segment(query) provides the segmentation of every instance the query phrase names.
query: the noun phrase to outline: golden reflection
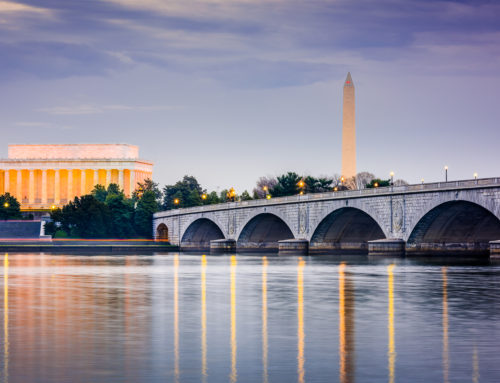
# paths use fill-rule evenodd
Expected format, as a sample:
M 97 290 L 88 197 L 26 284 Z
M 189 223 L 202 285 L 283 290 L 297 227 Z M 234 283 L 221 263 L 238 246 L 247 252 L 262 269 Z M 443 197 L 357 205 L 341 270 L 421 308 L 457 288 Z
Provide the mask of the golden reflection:
M 179 382 L 179 374 L 180 376 L 179 367 L 179 332 L 178 309 L 178 277 L 179 261 L 179 257 L 177 253 L 174 257 L 174 370 L 175 382 Z
M 201 261 L 201 315 L 202 337 L 201 341 L 202 363 L 202 381 L 205 382 L 207 378 L 207 342 L 206 338 L 207 334 L 206 321 L 206 270 L 207 264 L 206 255 L 203 253 Z
M 473 373 L 472 378 L 473 383 L 478 383 L 479 381 L 480 374 L 479 373 L 479 361 L 477 349 L 478 348 L 474 347 L 473 354 Z
M 339 381 L 342 383 L 348 383 L 354 375 L 354 298 L 352 282 L 348 277 L 348 274 L 345 273 L 345 263 L 341 263 L 338 268 L 339 278 Z
M 395 361 L 396 357 L 394 335 L 394 304 L 393 281 L 393 270 L 396 265 L 392 264 L 387 267 L 388 276 L 388 296 L 389 300 L 388 309 L 388 335 L 389 339 L 388 346 L 388 359 L 389 379 L 389 383 L 394 383 L 395 373 Z
M 8 289 L 8 265 L 9 265 L 7 252 L 4 256 L 4 317 L 4 376 L 4 382 L 7 383 L 8 381 L 8 373 L 9 351 L 9 335 L 8 322 L 9 318 Z
M 448 383 L 449 373 L 449 359 L 448 336 L 448 314 L 447 291 L 447 267 L 442 267 L 443 301 L 443 347 L 443 382 Z
M 237 351 L 236 328 L 236 269 L 237 263 L 236 256 L 231 256 L 231 261 L 230 276 L 231 284 L 230 288 L 231 294 L 231 368 L 230 381 L 234 383 L 237 381 L 236 355 Z
M 263 383 L 268 383 L 268 340 L 267 317 L 267 273 L 268 261 L 266 257 L 263 257 L 262 263 L 262 352 L 263 374 Z
M 298 356 L 297 354 L 298 365 L 297 369 L 298 375 L 298 382 L 303 383 L 305 374 L 304 363 L 305 365 L 304 348 L 305 335 L 304 332 L 304 322 L 303 299 L 303 270 L 305 266 L 305 261 L 301 258 L 299 258 L 298 269 L 297 281 L 298 291 Z

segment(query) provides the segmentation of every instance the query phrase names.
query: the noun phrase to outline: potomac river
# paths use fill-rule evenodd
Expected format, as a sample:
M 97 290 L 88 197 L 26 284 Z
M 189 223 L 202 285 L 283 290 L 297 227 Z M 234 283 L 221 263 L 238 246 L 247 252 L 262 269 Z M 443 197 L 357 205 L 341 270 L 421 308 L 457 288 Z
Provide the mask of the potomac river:
M 1 254 L 1 300 L 0 383 L 77 382 L 105 383 L 122 382 L 494 382 L 500 381 L 500 263 L 482 258 L 397 258 L 358 256 L 291 256 L 231 254 L 215 256 L 177 253 L 133 256 L 91 255 Z

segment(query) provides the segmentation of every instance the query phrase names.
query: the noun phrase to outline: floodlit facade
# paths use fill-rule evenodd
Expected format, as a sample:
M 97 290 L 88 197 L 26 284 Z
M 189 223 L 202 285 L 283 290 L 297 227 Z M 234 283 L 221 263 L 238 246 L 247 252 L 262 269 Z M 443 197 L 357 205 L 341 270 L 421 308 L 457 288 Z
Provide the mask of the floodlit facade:
M 126 144 L 51 144 L 49 145 L 8 145 L 8 159 L 0 159 L 0 195 L 8 192 L 17 198 L 21 205 L 21 210 L 43 210 L 62 206 L 77 196 L 88 194 L 98 183 L 106 187 L 111 183 L 118 184 L 128 197 L 135 190 L 137 183 L 152 177 L 153 163 L 139 159 L 139 147 Z

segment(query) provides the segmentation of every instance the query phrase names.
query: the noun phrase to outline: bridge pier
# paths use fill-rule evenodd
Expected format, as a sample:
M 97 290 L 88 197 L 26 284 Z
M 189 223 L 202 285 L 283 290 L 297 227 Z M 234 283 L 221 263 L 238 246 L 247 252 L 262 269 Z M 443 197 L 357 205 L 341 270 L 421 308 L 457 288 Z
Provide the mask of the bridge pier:
M 405 248 L 406 242 L 401 239 L 381 239 L 379 240 L 368 241 L 368 255 L 388 255 L 393 256 L 398 255 L 405 256 Z
M 288 239 L 286 240 L 282 240 L 278 241 L 278 255 L 308 255 L 309 251 L 309 241 L 305 239 Z
M 489 243 L 490 247 L 490 258 L 500 258 L 500 240 L 495 240 L 497 241 L 492 241 Z
M 210 252 L 213 253 L 232 253 L 236 252 L 236 241 L 233 239 L 219 239 L 217 240 L 211 240 L 210 243 Z

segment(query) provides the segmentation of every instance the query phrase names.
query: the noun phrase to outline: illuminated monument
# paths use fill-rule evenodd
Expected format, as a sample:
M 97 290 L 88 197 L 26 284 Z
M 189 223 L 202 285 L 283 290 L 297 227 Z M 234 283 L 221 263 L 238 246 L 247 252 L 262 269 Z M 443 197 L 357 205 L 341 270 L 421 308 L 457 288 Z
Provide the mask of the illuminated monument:
M 347 179 L 356 176 L 356 148 L 355 125 L 355 89 L 350 72 L 349 72 L 345 81 L 343 89 L 343 119 L 342 142 L 342 164 L 341 175 Z
M 129 197 L 138 183 L 152 177 L 153 163 L 139 159 L 139 150 L 137 146 L 125 144 L 52 144 L 48 145 L 8 145 L 8 159 L 0 159 L 0 194 L 8 192 L 17 198 L 21 205 L 22 210 L 42 210 L 62 206 L 77 196 L 88 194 L 98 184 L 106 186 L 112 183 L 118 184 Z

